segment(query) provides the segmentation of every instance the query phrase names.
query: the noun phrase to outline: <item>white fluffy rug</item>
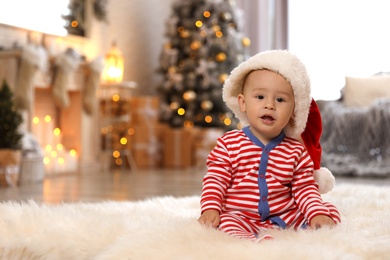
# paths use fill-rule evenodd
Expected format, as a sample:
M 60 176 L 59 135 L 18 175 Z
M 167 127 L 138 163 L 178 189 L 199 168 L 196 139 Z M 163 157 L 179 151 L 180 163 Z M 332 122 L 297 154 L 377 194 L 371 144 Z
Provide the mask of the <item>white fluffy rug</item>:
M 45 205 L 30 201 L 23 204 L 10 202 L 0 204 L 0 255 L 1 259 L 149 259 L 302 259 L 390 259 L 390 187 L 382 187 L 340 184 L 330 193 L 323 197 L 337 205 L 342 215 L 343 223 L 333 229 L 323 229 L 315 231 L 273 231 L 274 240 L 266 240 L 259 244 L 250 241 L 240 240 L 226 235 L 218 231 L 201 227 L 196 220 L 199 214 L 199 200 L 198 196 L 178 198 L 163 197 L 137 202 L 120 202 L 82 203 L 53 205 Z

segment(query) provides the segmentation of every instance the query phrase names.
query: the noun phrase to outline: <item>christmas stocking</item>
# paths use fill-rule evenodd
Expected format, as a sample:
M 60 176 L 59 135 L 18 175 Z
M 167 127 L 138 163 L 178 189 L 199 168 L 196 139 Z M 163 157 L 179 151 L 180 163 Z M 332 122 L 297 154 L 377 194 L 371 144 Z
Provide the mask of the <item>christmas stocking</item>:
M 19 69 L 15 87 L 15 103 L 18 109 L 23 110 L 29 110 L 32 102 L 33 90 L 33 86 L 35 77 L 38 70 L 44 70 L 47 66 L 47 55 L 45 51 L 41 46 L 37 47 L 31 44 L 29 44 L 23 48 L 21 56 L 21 63 Z
M 77 69 L 80 63 L 80 56 L 72 49 L 67 49 L 63 54 L 59 55 L 56 59 L 56 70 L 54 78 L 52 93 L 55 105 L 59 108 L 67 108 L 70 104 L 69 97 L 67 91 L 68 85 L 71 84 L 74 71 Z
M 83 97 L 83 107 L 85 111 L 88 115 L 91 115 L 93 111 L 93 105 L 96 98 L 95 99 L 96 93 L 96 91 L 100 83 L 101 74 L 104 68 L 104 62 L 103 57 L 99 57 L 93 61 L 89 64 L 89 72 L 86 84 L 84 88 Z

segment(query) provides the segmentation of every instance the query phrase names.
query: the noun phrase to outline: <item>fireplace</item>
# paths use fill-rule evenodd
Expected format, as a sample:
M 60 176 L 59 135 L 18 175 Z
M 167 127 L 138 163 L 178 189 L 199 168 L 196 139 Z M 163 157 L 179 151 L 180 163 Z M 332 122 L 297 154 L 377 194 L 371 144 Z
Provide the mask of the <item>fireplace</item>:
M 52 101 L 51 92 L 49 89 L 36 89 L 35 92 L 34 113 L 32 116 L 32 123 L 31 132 L 36 137 L 44 155 L 45 172 L 51 174 L 76 171 L 79 163 L 80 144 L 76 142 L 81 138 L 74 130 L 68 128 L 77 128 L 77 116 L 74 117 L 64 116 L 62 111 L 56 108 Z M 80 94 L 75 92 L 70 95 L 72 102 L 75 102 Z
M 67 93 L 71 102 L 69 107 L 62 109 L 56 107 L 53 99 L 51 83 L 52 81 L 52 73 L 38 71 L 31 91 L 32 95 L 32 103 L 27 111 L 22 111 L 25 122 L 23 129 L 26 129 L 34 135 L 42 150 L 45 154 L 45 175 L 68 172 L 98 166 L 99 149 L 98 140 L 97 113 L 97 100 L 90 115 L 83 111 L 83 93 L 87 79 L 87 68 L 85 63 L 82 63 L 72 75 L 72 79 L 67 88 Z M 2 51 L 0 54 L 0 78 L 7 80 L 11 88 L 15 90 L 15 85 L 18 78 L 21 55 L 19 51 Z
M 75 73 L 73 82 L 68 89 L 68 94 L 70 102 L 70 106 L 62 109 L 56 107 L 52 95 L 52 91 L 50 86 L 43 87 L 38 84 L 34 89 L 34 102 L 30 117 L 30 130 L 37 139 L 44 154 L 44 159 L 45 171 L 47 175 L 53 174 L 73 172 L 82 169 L 98 165 L 98 150 L 99 148 L 97 136 L 97 119 L 96 104 L 92 114 L 88 115 L 83 110 L 83 90 L 85 79 L 85 73 L 81 69 Z

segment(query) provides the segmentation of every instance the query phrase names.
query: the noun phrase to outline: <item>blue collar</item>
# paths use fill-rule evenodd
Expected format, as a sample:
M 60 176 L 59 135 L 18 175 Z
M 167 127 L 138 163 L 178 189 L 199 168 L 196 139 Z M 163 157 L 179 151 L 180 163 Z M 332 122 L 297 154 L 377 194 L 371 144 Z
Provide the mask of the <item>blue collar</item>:
M 249 126 L 247 126 L 243 128 L 243 131 L 248 138 L 255 144 L 260 147 L 269 151 L 271 150 L 279 144 L 280 144 L 285 137 L 285 136 L 284 132 L 282 132 L 277 136 L 270 141 L 267 145 L 265 145 L 251 132 Z

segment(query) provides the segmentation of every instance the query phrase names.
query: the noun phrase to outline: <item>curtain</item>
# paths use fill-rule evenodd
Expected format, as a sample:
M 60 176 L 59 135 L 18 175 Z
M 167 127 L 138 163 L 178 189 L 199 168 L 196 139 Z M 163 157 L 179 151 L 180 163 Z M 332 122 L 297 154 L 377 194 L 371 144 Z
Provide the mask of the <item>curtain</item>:
M 251 39 L 250 55 L 253 55 L 259 52 L 272 49 L 287 49 L 288 35 L 288 0 L 260 0 L 256 1 L 248 0 L 237 0 L 237 6 L 243 11 L 244 33 Z

